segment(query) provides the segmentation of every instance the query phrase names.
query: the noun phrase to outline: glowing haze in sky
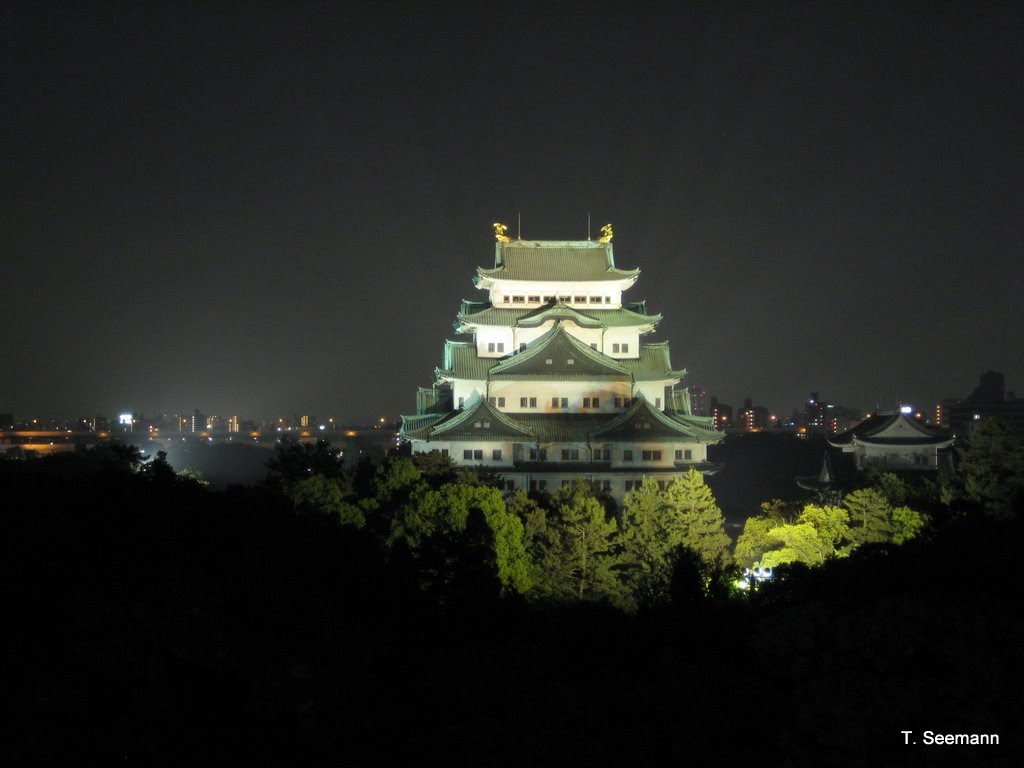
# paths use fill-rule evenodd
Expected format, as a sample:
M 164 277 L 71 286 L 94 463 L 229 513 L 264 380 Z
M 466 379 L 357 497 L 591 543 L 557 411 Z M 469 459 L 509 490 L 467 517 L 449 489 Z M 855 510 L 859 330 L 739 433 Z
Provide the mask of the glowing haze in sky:
M 670 340 L 674 366 L 733 406 L 748 397 L 785 417 L 815 390 L 825 400 L 867 408 L 967 395 L 987 368 L 1005 372 L 1008 389 L 1024 390 L 1023 271 L 1022 12 L 1012 4 L 842 4 L 638 4 L 639 11 L 590 3 L 423 4 L 47 4 L 10 2 L 1 11 L 3 193 L 0 273 L 5 299 L 0 332 L 0 412 L 35 415 L 192 411 L 249 417 L 306 413 L 358 423 L 415 411 L 415 387 L 429 385 L 461 298 L 482 298 L 470 281 L 476 265 L 492 265 L 494 220 L 530 239 L 580 239 L 611 221 L 618 265 L 642 271 L 629 297 L 666 316 L 653 340 Z

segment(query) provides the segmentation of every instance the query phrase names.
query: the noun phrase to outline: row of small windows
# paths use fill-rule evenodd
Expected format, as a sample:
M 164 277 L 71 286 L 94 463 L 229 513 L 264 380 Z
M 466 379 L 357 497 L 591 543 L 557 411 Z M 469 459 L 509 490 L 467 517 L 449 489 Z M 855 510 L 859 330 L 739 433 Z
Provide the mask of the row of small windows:
M 582 409 L 600 409 L 600 397 L 583 397 L 582 402 Z M 569 397 L 551 397 L 551 408 L 569 408 Z M 520 402 L 520 408 L 537 408 L 537 397 L 521 397 Z M 614 397 L 614 404 L 616 408 L 628 406 L 635 402 L 635 398 Z M 498 408 L 506 408 L 506 397 L 488 397 L 489 404 Z M 464 407 L 464 397 L 459 397 L 459 409 Z M 650 428 L 650 424 L 645 422 L 639 426 L 643 428 Z M 660 408 L 660 397 L 656 401 L 656 407 Z M 480 426 L 478 422 L 475 426 Z M 488 422 L 485 426 L 489 426 Z
M 661 461 L 662 457 L 662 450 L 642 450 L 641 455 L 643 461 Z M 634 461 L 634 450 L 623 450 L 623 461 Z
M 582 407 L 586 409 L 600 409 L 600 397 L 584 397 Z M 569 398 L 566 397 L 551 397 L 551 408 L 569 408 Z M 521 397 L 520 402 L 520 408 L 537 408 L 537 397 Z M 506 397 L 488 397 L 489 404 L 498 408 L 506 408 Z M 622 407 L 624 400 L 628 406 L 632 399 L 616 397 L 615 402 L 616 407 Z M 464 407 L 464 397 L 459 397 L 459 408 Z
M 546 295 L 542 298 L 544 303 L 550 303 L 556 300 L 568 304 L 611 304 L 611 296 L 561 295 L 557 296 L 553 295 Z M 517 295 L 509 296 L 507 295 L 503 297 L 503 303 L 540 303 L 542 299 L 541 295 Z
M 612 481 L 608 480 L 602 480 L 600 481 L 591 481 L 591 487 L 595 492 L 602 491 L 610 492 L 612 489 Z M 530 480 L 530 491 L 546 491 L 548 488 L 548 480 Z M 643 481 L 641 479 L 624 481 L 624 490 L 627 492 L 640 489 Z M 561 482 L 561 487 L 566 488 L 571 486 L 577 481 L 570 479 L 563 479 Z M 667 486 L 668 482 L 664 480 L 657 480 L 658 488 L 664 491 Z M 514 484 L 511 480 L 506 483 L 507 490 L 514 490 Z
M 505 342 L 487 342 L 487 352 L 501 354 L 505 352 Z M 612 354 L 629 354 L 629 343 L 612 343 Z M 518 348 L 519 352 L 525 351 L 527 344 L 521 341 Z M 589 343 L 590 348 L 597 350 L 599 345 L 596 343 Z M 573 365 L 575 361 L 571 357 L 565 361 L 569 365 Z M 546 359 L 545 362 L 549 365 L 553 363 L 553 359 Z
M 484 452 L 482 449 L 465 449 L 463 452 L 463 459 L 469 461 L 482 461 Z M 491 452 L 491 460 L 502 460 L 502 449 L 493 449 Z M 442 451 L 442 455 L 447 455 L 447 451 Z
M 530 448 L 528 453 L 530 461 L 546 461 L 548 457 L 547 448 Z M 602 448 L 592 450 L 592 461 L 611 461 L 611 448 Z M 640 451 L 641 461 L 662 461 L 662 451 L 653 449 Z M 566 448 L 561 450 L 561 461 L 578 461 L 580 457 L 579 448 Z M 483 449 L 464 449 L 463 454 L 463 460 L 470 460 L 483 461 Z M 675 449 L 674 456 L 675 461 L 693 461 L 692 449 Z M 623 452 L 623 461 L 629 462 L 634 461 L 634 451 L 626 448 Z M 502 449 L 492 449 L 491 454 L 491 460 L 502 460 Z M 474 426 L 478 427 L 482 424 L 485 428 L 490 426 L 490 422 L 475 422 Z M 449 455 L 448 449 L 442 449 L 441 453 L 445 456 Z

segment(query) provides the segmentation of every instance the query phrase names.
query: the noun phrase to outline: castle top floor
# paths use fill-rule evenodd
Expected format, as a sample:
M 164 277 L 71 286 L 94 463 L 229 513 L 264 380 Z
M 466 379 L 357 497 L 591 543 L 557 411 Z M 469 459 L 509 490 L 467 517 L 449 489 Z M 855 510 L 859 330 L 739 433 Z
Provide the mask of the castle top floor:
M 637 280 L 639 269 L 621 269 L 615 266 L 612 243 L 596 241 L 541 241 L 516 240 L 496 243 L 494 268 L 478 267 L 474 279 L 476 287 L 488 291 L 493 306 L 538 306 L 555 300 L 570 304 L 617 308 L 621 306 L 621 294 Z

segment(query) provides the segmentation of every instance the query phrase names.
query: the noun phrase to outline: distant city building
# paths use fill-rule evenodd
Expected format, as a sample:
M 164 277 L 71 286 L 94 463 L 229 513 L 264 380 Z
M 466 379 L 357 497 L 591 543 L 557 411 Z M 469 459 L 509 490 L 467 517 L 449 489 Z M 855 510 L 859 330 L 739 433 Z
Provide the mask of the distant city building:
M 707 417 L 711 416 L 710 397 L 708 389 L 691 385 L 688 389 L 690 402 L 691 413 L 695 416 Z
M 978 385 L 968 397 L 962 400 L 946 399 L 940 405 L 944 420 L 956 434 L 967 434 L 975 423 L 988 419 L 998 419 L 1004 422 L 1020 436 L 1024 439 L 1024 399 L 1017 399 L 1014 393 L 1005 391 L 1004 374 L 987 370 L 981 377 Z
M 624 302 L 623 293 L 635 283 L 640 270 L 616 268 L 609 234 L 600 241 L 511 241 L 499 233 L 493 268 L 479 267 L 473 283 L 488 294 L 486 301 L 464 301 L 455 323 L 456 332 L 470 336 L 470 341 L 448 341 L 433 386 L 417 391 L 417 414 L 402 417 L 401 436 L 417 454 L 436 450 L 461 465 L 480 465 L 500 472 L 509 488 L 553 491 L 582 477 L 619 499 L 648 476 L 666 483 L 693 468 L 709 473 L 718 468 L 707 461 L 707 446 L 722 439 L 709 418 L 693 415 L 688 390 L 677 387 L 687 372 L 671 368 L 668 342 L 644 343 L 641 337 L 654 331 L 662 316 L 648 314 L 645 302 Z
M 820 400 L 818 392 L 812 392 L 810 397 L 805 404 L 804 419 L 803 425 L 808 433 L 829 434 L 838 434 L 851 428 L 862 421 L 869 415 L 864 410 L 830 403 Z
M 709 402 L 710 416 L 712 420 L 713 427 L 717 430 L 726 430 L 731 428 L 733 424 L 733 410 L 732 406 L 718 402 L 717 398 L 711 397 Z
M 749 432 L 756 431 L 762 431 L 768 429 L 772 424 L 769 412 L 766 407 L 752 405 L 752 398 L 745 398 L 744 405 L 738 412 L 736 416 L 737 426 L 738 429 Z

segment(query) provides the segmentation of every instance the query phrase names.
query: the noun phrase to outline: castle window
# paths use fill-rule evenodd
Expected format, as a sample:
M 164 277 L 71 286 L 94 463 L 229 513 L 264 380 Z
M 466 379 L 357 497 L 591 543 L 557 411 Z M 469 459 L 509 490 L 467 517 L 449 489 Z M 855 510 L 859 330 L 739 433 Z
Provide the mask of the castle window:
M 473 454 L 471 449 L 465 449 L 463 452 L 463 459 L 466 460 L 472 460 L 472 456 Z
M 629 462 L 633 461 L 633 450 L 623 450 L 623 461 L 627 461 Z
M 524 303 L 524 296 L 513 296 L 512 298 L 512 302 L 515 303 Z
M 474 460 L 481 461 L 483 460 L 483 449 L 475 449 L 473 452 L 473 456 Z
M 662 457 L 662 450 L 642 450 L 642 461 L 660 461 Z
M 660 409 L 661 407 L 661 398 L 656 396 L 655 401 L 655 405 L 656 409 Z
M 550 365 L 553 363 L 553 359 L 547 358 L 549 359 L 545 359 L 545 363 L 546 365 Z
M 540 296 L 528 296 L 528 301 L 532 303 L 539 303 L 540 301 Z
M 495 352 L 495 350 L 496 346 L 494 342 L 489 342 L 487 347 L 487 351 L 490 352 Z
M 591 304 L 597 304 L 601 303 L 602 299 L 601 297 L 597 296 L 592 296 L 588 299 Z
M 574 299 L 575 303 L 586 303 L 587 297 L 585 296 L 575 296 Z
M 440 452 L 443 457 L 448 457 L 449 455 L 449 449 L 445 448 L 440 450 Z
M 497 406 L 501 408 L 504 408 L 506 403 L 505 401 L 505 397 L 499 397 L 498 399 Z
M 561 455 L 563 461 L 575 461 L 579 460 L 579 449 L 562 449 Z
M 502 460 L 502 449 L 492 449 L 492 460 Z
M 520 397 L 520 408 L 524 408 L 528 407 L 528 398 L 524 397 Z M 461 401 L 461 397 L 460 400 Z M 460 403 L 461 406 L 461 402 Z
M 623 343 L 621 346 L 621 350 L 624 354 L 629 352 L 629 347 L 628 343 Z
M 570 358 L 566 360 L 566 364 L 569 365 L 574 365 L 574 361 L 575 362 L 573 358 Z
M 613 354 L 617 354 L 620 353 L 621 345 L 618 343 L 613 343 L 612 346 L 612 350 Z
M 552 397 L 552 403 L 551 403 L 553 408 L 558 408 L 559 406 L 559 398 L 557 397 Z
M 615 397 L 614 400 L 614 404 L 616 408 L 624 407 L 623 406 L 623 398 L 621 397 Z
M 504 352 L 504 346 L 505 346 L 503 342 L 499 342 L 498 344 L 497 342 L 497 352 L 502 353 Z

